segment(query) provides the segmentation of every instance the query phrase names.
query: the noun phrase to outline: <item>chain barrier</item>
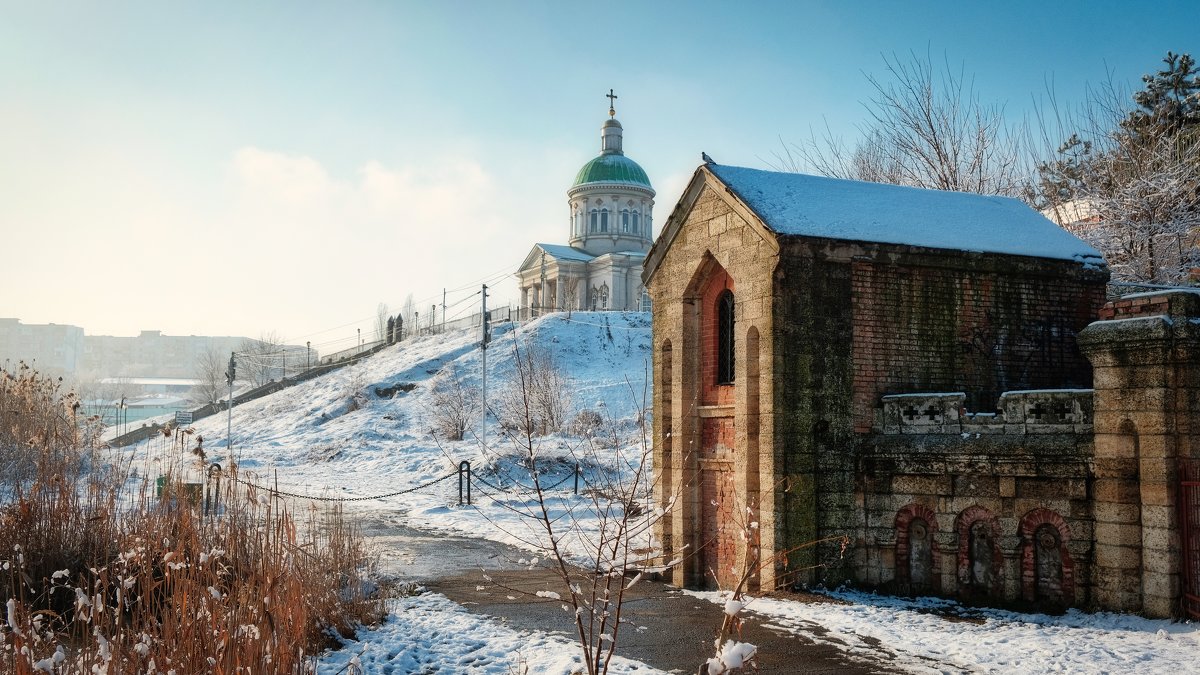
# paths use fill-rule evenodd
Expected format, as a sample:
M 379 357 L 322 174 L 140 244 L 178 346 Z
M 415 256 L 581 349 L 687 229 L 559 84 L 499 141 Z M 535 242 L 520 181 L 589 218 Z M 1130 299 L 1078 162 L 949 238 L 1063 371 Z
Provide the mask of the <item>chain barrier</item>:
M 366 501 L 394 497 L 414 492 L 438 484 L 460 474 L 456 471 L 426 483 L 395 492 L 378 495 L 359 497 L 321 497 L 284 491 L 255 484 L 249 481 L 232 476 L 231 479 L 244 485 L 276 495 L 284 496 L 314 501 L 337 502 L 347 502 Z
M 459 505 L 472 505 L 472 484 L 476 481 L 499 495 L 512 490 L 494 484 L 473 472 L 469 461 L 463 460 L 455 471 L 423 484 L 390 493 L 359 497 L 325 497 L 285 491 L 257 484 L 230 474 L 228 479 L 248 487 L 275 495 L 313 501 L 332 502 L 351 502 L 366 501 L 389 498 L 411 493 L 433 486 L 455 477 L 459 478 Z M 575 479 L 574 492 L 578 494 L 581 471 L 580 465 L 576 463 L 573 471 L 562 479 L 551 485 L 540 487 L 544 491 L 556 489 L 570 480 Z M 211 482 L 215 480 L 218 486 L 222 472 L 219 463 L 209 467 L 207 479 Z M 525 486 L 514 480 L 515 486 L 527 490 L 532 490 L 534 486 Z M 205 511 L 209 511 L 209 506 L 206 502 Z M 214 512 L 216 508 L 215 501 L 212 505 Z M 494 495 L 485 495 L 494 500 Z
M 470 462 L 464 460 L 459 467 L 462 474 L 462 465 L 466 465 L 467 487 L 467 503 L 470 504 L 470 484 L 477 481 L 497 494 L 504 494 L 504 492 L 511 492 L 513 487 L 525 490 L 534 490 L 534 485 L 523 485 L 516 480 L 512 480 L 513 485 L 508 488 L 493 483 L 489 480 L 470 470 Z M 558 488 L 571 479 L 575 478 L 575 495 L 580 494 L 580 478 L 582 471 L 580 466 L 576 461 L 575 470 L 565 476 L 557 483 L 541 486 L 542 492 Z M 458 503 L 462 504 L 462 486 L 460 477 L 460 486 L 458 486 Z M 494 496 L 480 490 L 481 493 L 494 500 Z

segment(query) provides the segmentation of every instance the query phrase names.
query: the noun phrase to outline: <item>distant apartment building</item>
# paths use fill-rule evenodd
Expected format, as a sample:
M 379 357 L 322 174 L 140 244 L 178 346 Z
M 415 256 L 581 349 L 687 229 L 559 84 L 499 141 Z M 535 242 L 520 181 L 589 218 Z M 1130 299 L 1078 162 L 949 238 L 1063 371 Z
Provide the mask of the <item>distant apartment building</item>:
M 134 337 L 100 336 L 86 336 L 83 341 L 83 353 L 79 368 L 80 376 L 96 378 L 191 378 L 195 376 L 197 363 L 201 356 L 211 351 L 227 356 L 249 342 L 247 338 L 228 336 L 167 336 L 156 330 L 147 330 Z
M 290 345 L 273 347 L 252 339 L 234 336 L 168 336 L 156 330 L 147 330 L 131 337 L 85 335 L 82 327 L 56 324 L 23 324 L 16 318 L 0 318 L 0 367 L 7 362 L 10 369 L 22 361 L 44 373 L 76 379 L 101 381 L 119 379 L 125 383 L 174 380 L 190 380 L 197 377 L 197 366 L 203 356 L 213 352 L 226 360 L 232 352 L 251 350 L 257 370 L 239 369 L 239 378 L 270 380 L 298 371 L 307 364 L 317 362 L 317 355 L 303 346 Z
M 84 341 L 84 329 L 77 326 L 53 324 L 23 324 L 16 318 L 0 318 L 0 365 L 12 370 L 22 361 L 48 375 L 63 376 L 73 375 L 78 371 L 85 348 Z

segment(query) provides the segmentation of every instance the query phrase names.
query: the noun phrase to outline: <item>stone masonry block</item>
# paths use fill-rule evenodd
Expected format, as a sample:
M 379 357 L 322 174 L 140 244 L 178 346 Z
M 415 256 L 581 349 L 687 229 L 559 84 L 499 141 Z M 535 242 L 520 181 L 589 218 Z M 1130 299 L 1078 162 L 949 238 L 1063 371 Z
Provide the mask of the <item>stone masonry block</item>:
M 1093 506 L 1096 523 L 1139 524 L 1142 520 L 1142 509 L 1136 504 L 1121 504 L 1101 502 L 1095 502 Z
M 1102 566 L 1109 569 L 1132 570 L 1140 569 L 1142 565 L 1142 555 L 1140 547 L 1122 546 L 1098 542 L 1095 546 L 1095 563 L 1098 567 Z
M 1137 547 L 1142 546 L 1142 527 L 1138 524 L 1119 524 L 1098 522 L 1095 526 L 1095 537 L 1097 542 L 1122 546 Z
M 1120 504 L 1137 504 L 1141 496 L 1137 484 L 1127 480 L 1107 479 L 1096 480 L 1093 486 L 1093 498 L 1097 503 Z
M 1141 507 L 1141 521 L 1144 526 L 1154 528 L 1170 529 L 1177 527 L 1178 517 L 1176 509 L 1166 506 L 1146 504 Z
M 900 475 L 893 478 L 893 491 L 898 494 L 914 495 L 951 495 L 951 476 L 926 476 Z
M 1145 527 L 1142 533 L 1142 543 L 1147 559 L 1145 563 L 1146 569 L 1155 569 L 1165 571 L 1175 570 L 1176 565 L 1170 560 L 1179 550 L 1177 534 L 1170 530 L 1161 528 Z
M 1178 597 L 1174 595 L 1168 596 L 1145 595 L 1143 599 L 1143 607 L 1142 611 L 1146 616 L 1154 618 L 1167 618 L 1172 617 L 1179 602 Z
M 1170 574 L 1148 573 L 1144 575 L 1142 582 L 1142 590 L 1147 596 L 1168 597 L 1178 598 L 1181 586 L 1181 580 L 1178 574 Z
M 1152 482 L 1143 479 L 1141 484 L 1140 491 L 1143 506 L 1162 506 L 1174 508 L 1175 504 L 1175 490 L 1174 486 L 1168 483 L 1160 482 Z
M 1168 458 L 1172 464 L 1177 455 L 1174 438 L 1166 435 L 1150 434 L 1140 434 L 1138 440 L 1138 450 L 1143 463 L 1143 471 L 1148 458 Z
M 1170 427 L 1167 416 L 1163 413 L 1136 412 L 1113 410 L 1098 410 L 1095 412 L 1094 431 L 1098 434 L 1121 434 L 1121 424 L 1128 419 L 1135 423 L 1139 435 L 1168 433 Z
M 1095 402 L 1095 411 L 1155 411 L 1164 409 L 1169 399 L 1169 391 L 1164 387 L 1128 387 L 1108 395 L 1099 396 Z
M 1016 479 L 1011 476 L 1001 476 L 998 480 L 998 491 L 1000 496 L 1005 497 L 1016 497 Z
M 1114 568 L 1097 566 L 1095 573 L 1096 588 L 1103 588 L 1109 593 L 1135 595 L 1140 595 L 1142 591 L 1142 581 L 1135 568 Z
M 1104 460 L 1118 460 L 1123 459 L 1132 460 L 1134 448 L 1129 435 L 1116 433 L 1095 433 L 1094 438 L 1094 449 L 1097 462 Z

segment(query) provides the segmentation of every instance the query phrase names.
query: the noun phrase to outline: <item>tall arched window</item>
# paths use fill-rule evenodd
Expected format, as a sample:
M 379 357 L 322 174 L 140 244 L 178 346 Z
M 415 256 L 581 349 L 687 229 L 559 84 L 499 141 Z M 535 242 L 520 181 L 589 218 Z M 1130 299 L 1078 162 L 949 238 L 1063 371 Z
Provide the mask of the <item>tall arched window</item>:
M 631 230 L 636 234 L 640 234 L 640 223 L 639 212 L 633 210 L 631 218 Z
M 717 303 L 718 335 L 717 348 L 717 384 L 733 384 L 735 375 L 734 366 L 734 297 L 732 291 L 726 289 L 718 296 Z
M 630 231 L 630 212 L 627 210 L 621 210 L 621 232 L 626 233 Z
M 607 208 L 605 208 L 600 211 L 600 233 L 607 233 L 608 231 L 609 212 Z
M 596 209 L 592 209 L 590 213 L 590 220 L 589 231 L 593 233 L 598 232 L 599 214 Z

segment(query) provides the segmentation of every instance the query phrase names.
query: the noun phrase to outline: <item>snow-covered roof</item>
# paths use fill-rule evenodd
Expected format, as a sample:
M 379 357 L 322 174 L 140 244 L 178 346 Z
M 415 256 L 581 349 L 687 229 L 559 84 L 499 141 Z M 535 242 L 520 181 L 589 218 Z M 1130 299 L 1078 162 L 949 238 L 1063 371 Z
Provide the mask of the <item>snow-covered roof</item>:
M 590 261 L 596 257 L 580 249 L 565 245 L 538 243 L 536 245 L 545 251 L 549 255 L 559 260 L 572 261 L 581 261 L 585 262 Z
M 1102 262 L 1102 253 L 1016 199 L 769 171 L 712 164 L 706 167 L 756 213 L 766 226 L 780 235 L 795 235 L 1071 260 L 1094 264 Z

